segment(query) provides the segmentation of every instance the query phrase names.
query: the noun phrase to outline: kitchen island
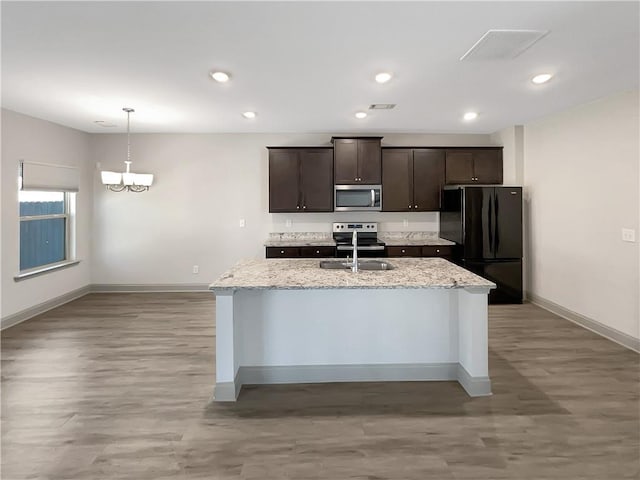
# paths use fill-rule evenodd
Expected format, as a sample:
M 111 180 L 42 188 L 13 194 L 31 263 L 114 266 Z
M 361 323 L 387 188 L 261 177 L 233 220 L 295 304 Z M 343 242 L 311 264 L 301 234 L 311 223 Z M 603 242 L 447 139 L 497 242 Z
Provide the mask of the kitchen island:
M 316 259 L 258 259 L 242 261 L 209 286 L 216 296 L 216 383 L 213 396 L 216 401 L 235 401 L 243 384 L 303 383 L 369 381 L 458 381 L 470 396 L 488 395 L 492 392 L 488 375 L 487 296 L 495 284 L 441 258 L 394 258 L 389 262 L 396 268 L 386 271 L 323 270 Z

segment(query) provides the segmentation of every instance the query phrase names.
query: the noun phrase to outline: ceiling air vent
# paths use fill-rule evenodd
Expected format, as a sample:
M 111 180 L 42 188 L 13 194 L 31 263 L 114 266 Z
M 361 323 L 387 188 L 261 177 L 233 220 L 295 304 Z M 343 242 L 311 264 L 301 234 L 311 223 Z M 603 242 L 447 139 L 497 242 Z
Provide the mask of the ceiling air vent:
M 98 121 L 94 121 L 95 124 L 102 127 L 109 128 L 116 127 L 117 125 L 106 121 L 100 120 L 96 120 Z
M 374 110 L 379 110 L 377 109 L 384 110 L 388 110 L 392 109 L 396 107 L 396 104 L 371 104 L 369 107 L 369 109 Z
M 532 30 L 488 30 L 459 60 L 507 60 L 515 58 L 549 33 L 548 31 Z

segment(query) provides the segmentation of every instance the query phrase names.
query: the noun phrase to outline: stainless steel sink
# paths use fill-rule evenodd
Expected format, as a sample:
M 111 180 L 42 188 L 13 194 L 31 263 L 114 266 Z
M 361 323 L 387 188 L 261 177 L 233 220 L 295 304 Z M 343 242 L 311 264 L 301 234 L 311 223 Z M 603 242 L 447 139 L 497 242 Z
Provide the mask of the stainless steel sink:
M 375 260 L 363 260 L 358 262 L 358 270 L 372 270 L 377 271 L 390 270 L 394 268 L 391 264 L 385 261 Z M 351 269 L 352 264 L 349 262 L 337 260 L 324 260 L 320 262 L 320 268 L 327 269 Z

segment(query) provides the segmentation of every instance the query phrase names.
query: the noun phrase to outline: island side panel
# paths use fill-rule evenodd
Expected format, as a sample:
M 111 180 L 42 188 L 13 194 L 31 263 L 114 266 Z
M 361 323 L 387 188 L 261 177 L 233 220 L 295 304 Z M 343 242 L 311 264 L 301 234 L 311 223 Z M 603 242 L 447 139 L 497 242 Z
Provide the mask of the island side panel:
M 220 290 L 215 292 L 216 298 L 215 316 L 216 338 L 216 384 L 214 390 L 214 399 L 217 401 L 235 401 L 239 392 L 241 385 L 236 382 L 236 377 L 239 360 L 236 355 L 237 343 L 235 331 L 236 329 L 234 318 L 235 314 L 234 307 L 236 301 L 233 290 Z
M 488 369 L 488 297 L 489 289 L 480 289 L 457 289 L 458 303 L 458 336 L 459 342 L 458 349 L 459 365 L 458 380 L 470 396 L 491 395 L 491 387 Z

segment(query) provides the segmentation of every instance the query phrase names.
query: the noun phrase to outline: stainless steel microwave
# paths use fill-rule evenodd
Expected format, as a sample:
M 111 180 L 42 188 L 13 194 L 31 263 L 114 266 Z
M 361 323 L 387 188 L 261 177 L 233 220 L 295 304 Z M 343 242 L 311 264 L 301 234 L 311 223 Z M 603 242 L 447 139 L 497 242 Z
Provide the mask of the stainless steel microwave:
M 382 207 L 382 189 L 381 185 L 335 185 L 334 196 L 334 211 L 381 211 Z

